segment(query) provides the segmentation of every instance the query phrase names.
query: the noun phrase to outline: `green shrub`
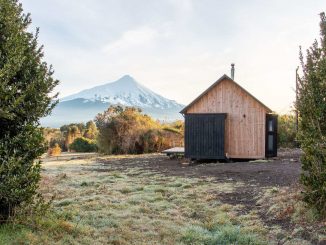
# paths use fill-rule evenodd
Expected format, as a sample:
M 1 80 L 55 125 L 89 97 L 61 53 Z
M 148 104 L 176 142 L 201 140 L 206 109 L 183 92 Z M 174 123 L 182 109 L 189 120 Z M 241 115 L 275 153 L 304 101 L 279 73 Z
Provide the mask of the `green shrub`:
M 95 120 L 98 131 L 98 146 L 100 152 L 108 154 L 137 154 L 159 152 L 175 145 L 175 144 L 180 145 L 183 140 L 183 123 L 179 121 L 169 124 L 165 124 L 163 125 L 149 116 L 142 113 L 140 109 L 133 107 L 110 106 L 105 112 L 98 114 Z
M 291 114 L 283 114 L 285 115 L 280 115 L 278 118 L 278 145 L 281 147 L 287 147 L 292 148 L 297 146 L 296 138 L 297 134 L 296 127 L 296 123 L 295 116 Z
M 78 152 L 95 152 L 97 151 L 97 147 L 95 141 L 82 137 L 80 138 L 75 139 L 73 143 L 69 146 L 70 149 L 75 151 Z
M 322 13 L 320 25 L 321 31 L 321 45 L 316 40 L 306 54 L 306 63 L 304 60 L 302 52 L 300 52 L 300 56 L 303 72 L 303 76 L 299 77 L 298 92 L 298 100 L 296 106 L 300 116 L 299 139 L 301 147 L 304 153 L 301 160 L 303 172 L 301 178 L 305 188 L 304 195 L 304 200 L 309 204 L 315 207 L 322 215 L 326 215 L 326 96 L 326 20 L 325 13 Z
M 31 21 L 30 16 L 23 14 L 22 6 L 15 0 L 0 1 L 0 105 L 0 222 L 6 221 L 13 214 L 16 207 L 23 203 L 27 203 L 31 201 L 36 192 L 40 178 L 40 162 L 34 160 L 41 156 L 45 151 L 44 140 L 42 131 L 39 127 L 39 119 L 48 115 L 56 104 L 56 96 L 48 96 L 59 82 L 52 78 L 53 72 L 42 59 L 44 54 L 37 42 L 38 32 L 34 34 L 28 31 Z

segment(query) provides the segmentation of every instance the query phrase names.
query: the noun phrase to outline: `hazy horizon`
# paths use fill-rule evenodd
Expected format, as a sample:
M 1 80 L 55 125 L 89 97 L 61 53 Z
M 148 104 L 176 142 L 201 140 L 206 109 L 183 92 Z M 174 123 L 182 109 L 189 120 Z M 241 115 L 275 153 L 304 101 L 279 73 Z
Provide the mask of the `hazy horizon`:
M 30 30 L 40 27 L 39 43 L 44 45 L 45 60 L 55 68 L 55 75 L 61 82 L 57 89 L 62 97 L 99 85 L 114 81 L 127 74 L 156 93 L 185 105 L 190 102 L 215 81 L 224 74 L 230 75 L 230 63 L 236 63 L 235 81 L 272 109 L 280 113 L 289 111 L 295 96 L 295 70 L 299 63 L 298 53 L 300 44 L 305 49 L 309 48 L 315 38 L 319 39 L 319 13 L 326 9 L 323 0 L 315 1 L 312 7 L 311 2 L 302 0 L 296 1 L 234 1 L 230 2 L 207 0 L 202 1 L 186 0 L 175 1 L 171 0 L 159 1 L 119 1 L 85 0 L 81 2 L 76 0 L 69 1 L 57 0 L 22 0 L 24 11 L 32 14 L 33 23 Z

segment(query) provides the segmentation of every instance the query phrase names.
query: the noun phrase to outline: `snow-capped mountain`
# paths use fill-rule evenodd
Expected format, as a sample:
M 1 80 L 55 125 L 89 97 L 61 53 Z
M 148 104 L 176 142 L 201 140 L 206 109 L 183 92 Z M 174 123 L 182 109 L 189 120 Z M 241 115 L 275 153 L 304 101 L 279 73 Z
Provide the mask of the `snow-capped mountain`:
M 125 75 L 117 81 L 94 87 L 66 97 L 60 101 L 66 101 L 81 98 L 92 101 L 99 101 L 111 104 L 120 104 L 126 106 L 136 106 L 142 108 L 156 108 L 167 109 L 176 107 L 180 106 L 177 102 L 165 98 L 155 93 L 142 85 L 129 75 Z
M 56 106 L 52 113 L 52 115 L 42 119 L 40 123 L 44 126 L 55 127 L 59 127 L 64 124 L 82 122 L 94 119 L 97 114 L 102 112 L 112 105 L 132 106 L 140 108 L 146 113 L 159 120 L 171 121 L 181 119 L 179 112 L 183 107 L 183 105 L 177 103 L 176 101 L 167 99 L 154 92 L 140 84 L 135 79 L 128 75 L 125 75 L 117 81 L 94 87 L 60 99 L 60 103 Z

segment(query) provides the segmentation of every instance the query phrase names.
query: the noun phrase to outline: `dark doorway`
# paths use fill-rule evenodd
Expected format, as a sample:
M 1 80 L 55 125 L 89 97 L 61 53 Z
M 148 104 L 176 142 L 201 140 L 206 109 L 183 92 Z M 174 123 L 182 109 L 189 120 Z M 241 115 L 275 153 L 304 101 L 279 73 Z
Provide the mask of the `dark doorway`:
M 266 157 L 276 157 L 277 155 L 277 115 L 267 114 L 266 117 L 266 147 L 265 152 Z
M 224 145 L 225 129 L 225 122 L 226 114 L 217 113 L 219 114 L 185 114 L 185 157 L 193 159 L 225 159 Z

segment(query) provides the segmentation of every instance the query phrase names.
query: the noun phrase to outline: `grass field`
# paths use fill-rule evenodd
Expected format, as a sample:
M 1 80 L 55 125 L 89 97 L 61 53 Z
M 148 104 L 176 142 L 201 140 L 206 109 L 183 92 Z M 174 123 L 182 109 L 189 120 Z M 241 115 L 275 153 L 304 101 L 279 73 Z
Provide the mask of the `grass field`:
M 215 178 L 208 176 L 194 176 L 190 177 L 168 174 L 163 171 L 150 170 L 133 163 L 142 162 L 149 164 L 154 161 L 162 161 L 162 156 L 150 156 L 133 157 L 129 156 L 83 159 L 51 161 L 44 163 L 42 174 L 41 191 L 47 199 L 54 195 L 53 208 L 49 214 L 37 219 L 37 227 L 33 227 L 29 222 L 3 226 L 0 230 L 0 241 L 4 244 L 276 244 L 283 241 L 279 244 L 313 244 L 299 236 L 292 236 L 279 225 L 265 223 L 257 209 L 248 209 L 241 202 L 229 204 L 224 202 L 222 197 L 234 195 L 238 189 L 242 189 L 249 184 L 239 180 L 227 181 L 219 181 Z M 276 216 L 279 206 L 268 204 L 280 193 L 280 189 L 276 187 L 262 188 L 261 193 L 257 198 L 257 202 Z

